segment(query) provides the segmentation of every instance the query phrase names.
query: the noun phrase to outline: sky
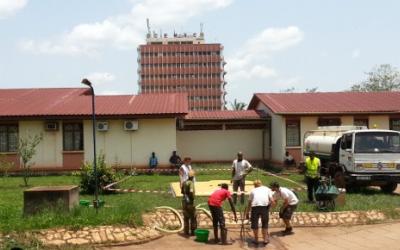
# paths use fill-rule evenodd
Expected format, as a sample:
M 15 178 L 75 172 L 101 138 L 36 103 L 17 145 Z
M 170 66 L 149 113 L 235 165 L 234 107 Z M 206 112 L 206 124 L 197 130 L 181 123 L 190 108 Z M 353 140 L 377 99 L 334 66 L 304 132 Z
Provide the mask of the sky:
M 346 0 L 279 0 L 94 0 L 70 0 L 66 1 L 44 0 L 0 0 L 0 88 L 15 88 L 84 87 L 80 82 L 85 76 L 93 82 L 96 94 L 136 94 L 138 90 L 137 77 L 137 46 L 145 42 L 146 28 L 146 18 L 150 19 L 151 28 L 157 32 L 167 33 L 200 32 L 200 23 L 204 23 L 205 40 L 210 43 L 221 43 L 224 47 L 223 53 L 226 63 L 227 101 L 231 103 L 235 99 L 248 103 L 254 93 L 279 92 L 292 87 L 298 92 L 317 87 L 319 91 L 341 91 L 349 89 L 351 85 L 366 79 L 365 73 L 382 64 L 390 64 L 396 68 L 400 68 L 400 14 L 400 1 Z

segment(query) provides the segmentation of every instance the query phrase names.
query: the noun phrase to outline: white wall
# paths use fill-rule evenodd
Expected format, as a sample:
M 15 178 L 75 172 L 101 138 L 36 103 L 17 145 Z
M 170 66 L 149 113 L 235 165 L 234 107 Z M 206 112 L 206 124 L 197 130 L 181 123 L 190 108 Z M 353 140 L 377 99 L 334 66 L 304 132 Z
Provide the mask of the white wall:
M 262 103 L 260 102 L 256 108 L 256 110 L 261 110 L 265 112 L 271 116 L 271 160 L 274 161 L 282 161 L 285 151 L 285 136 L 286 138 L 285 132 L 286 134 L 285 127 L 285 120 L 280 116 L 275 114 L 267 107 Z
M 37 152 L 31 161 L 35 164 L 31 167 L 62 167 L 63 157 L 62 153 L 63 147 L 62 131 L 61 126 L 58 131 L 44 131 L 45 121 L 19 121 L 19 137 L 25 137 L 43 134 L 43 139 L 37 147 Z
M 177 131 L 177 147 L 178 153 L 182 158 L 186 156 L 191 157 L 193 161 L 231 161 L 236 158 L 237 151 L 242 151 L 245 159 L 258 160 L 262 160 L 262 140 L 263 134 L 262 129 L 241 129 L 239 130 L 201 130 Z M 267 160 L 268 155 L 266 155 Z
M 105 154 L 107 163 L 112 164 L 117 164 L 121 166 L 147 166 L 151 152 L 155 152 L 160 165 L 167 165 L 172 151 L 176 149 L 176 123 L 174 118 L 167 118 L 163 119 L 139 119 L 139 129 L 136 131 L 125 131 L 123 128 L 124 120 L 107 120 L 109 125 L 109 130 L 104 132 L 100 131 L 96 131 L 97 149 L 97 153 L 103 152 Z M 92 130 L 92 124 L 90 120 L 84 120 L 84 148 L 86 161 L 92 161 L 93 157 Z
M 376 126 L 377 129 L 389 129 L 390 127 L 389 120 L 389 116 L 385 115 L 375 115 L 373 116 L 369 116 L 369 128 L 373 129 Z

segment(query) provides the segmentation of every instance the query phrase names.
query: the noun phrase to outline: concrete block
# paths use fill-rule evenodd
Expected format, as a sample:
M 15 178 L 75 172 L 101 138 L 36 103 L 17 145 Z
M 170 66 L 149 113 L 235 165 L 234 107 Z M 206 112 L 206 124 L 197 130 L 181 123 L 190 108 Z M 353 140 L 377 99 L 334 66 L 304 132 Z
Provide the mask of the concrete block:
M 37 213 L 44 209 L 50 209 L 60 205 L 63 208 L 67 211 L 71 210 L 74 206 L 78 205 L 79 199 L 79 186 L 39 186 L 28 189 L 24 191 L 24 215 L 28 215 Z

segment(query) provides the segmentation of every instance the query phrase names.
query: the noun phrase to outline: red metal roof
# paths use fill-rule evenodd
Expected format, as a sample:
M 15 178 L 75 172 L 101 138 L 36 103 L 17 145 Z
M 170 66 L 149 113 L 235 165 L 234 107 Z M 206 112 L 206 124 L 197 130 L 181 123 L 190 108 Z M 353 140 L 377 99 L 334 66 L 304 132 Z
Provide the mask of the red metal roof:
M 0 89 L 0 117 L 39 116 L 86 116 L 91 115 L 91 99 L 90 90 L 86 88 L 54 88 L 40 89 L 36 88 L 34 89 Z M 155 94 L 127 95 L 105 96 L 96 96 L 96 115 L 104 115 L 117 116 L 120 115 L 161 115 L 184 114 L 188 113 L 188 107 L 187 94 L 183 93 L 159 93 Z
M 279 114 L 312 114 L 335 113 L 387 113 L 400 112 L 400 92 L 320 92 L 316 93 L 256 93 L 253 97 L 249 105 L 249 109 L 255 109 L 258 103 L 261 102 L 269 108 L 273 112 Z
M 232 110 L 224 110 L 220 111 L 191 111 L 185 116 L 185 120 L 255 120 L 262 119 L 266 117 L 266 114 L 260 111 L 252 110 L 230 111 Z

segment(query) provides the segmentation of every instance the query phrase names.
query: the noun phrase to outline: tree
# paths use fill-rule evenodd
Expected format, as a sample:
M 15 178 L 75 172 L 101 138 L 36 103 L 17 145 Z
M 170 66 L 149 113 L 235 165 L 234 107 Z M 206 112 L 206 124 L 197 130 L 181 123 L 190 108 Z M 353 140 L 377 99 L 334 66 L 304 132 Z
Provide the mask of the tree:
M 232 103 L 231 104 L 232 109 L 235 110 L 244 110 L 246 108 L 247 104 L 243 102 L 238 102 L 237 99 L 234 99 L 234 102 Z
M 98 187 L 100 187 L 102 191 L 104 187 L 110 184 L 115 182 L 117 180 L 117 176 L 116 172 L 111 165 L 106 164 L 104 152 L 100 152 L 100 153 L 96 158 L 97 171 L 96 171 L 98 183 Z M 81 166 L 81 171 L 77 174 L 80 178 L 80 187 L 81 193 L 88 194 L 94 194 L 96 187 L 96 177 L 93 166 L 93 162 L 86 162 Z
M 294 93 L 295 91 L 295 87 L 291 87 L 283 90 L 280 90 L 281 93 Z
M 296 93 L 296 91 L 295 87 L 291 87 L 280 91 L 282 93 Z M 306 88 L 304 92 L 309 93 L 313 93 L 318 92 L 318 87 L 313 87 L 311 88 Z
M 360 92 L 365 92 L 388 91 L 400 91 L 400 72 L 397 68 L 393 67 L 389 64 L 382 64 L 372 69 L 372 71 L 366 73 L 367 79 L 358 84 L 354 84 L 351 88 L 351 91 Z
M 314 93 L 318 92 L 318 87 L 314 87 L 312 88 L 306 88 L 305 92 L 308 93 Z
M 25 186 L 28 186 L 28 181 L 31 174 L 31 167 L 33 164 L 31 161 L 34 156 L 36 153 L 36 148 L 43 138 L 42 134 L 38 135 L 37 135 L 25 137 L 21 137 L 19 140 L 18 145 L 17 152 L 22 161 L 21 163 L 21 167 L 23 171 L 23 178 Z

